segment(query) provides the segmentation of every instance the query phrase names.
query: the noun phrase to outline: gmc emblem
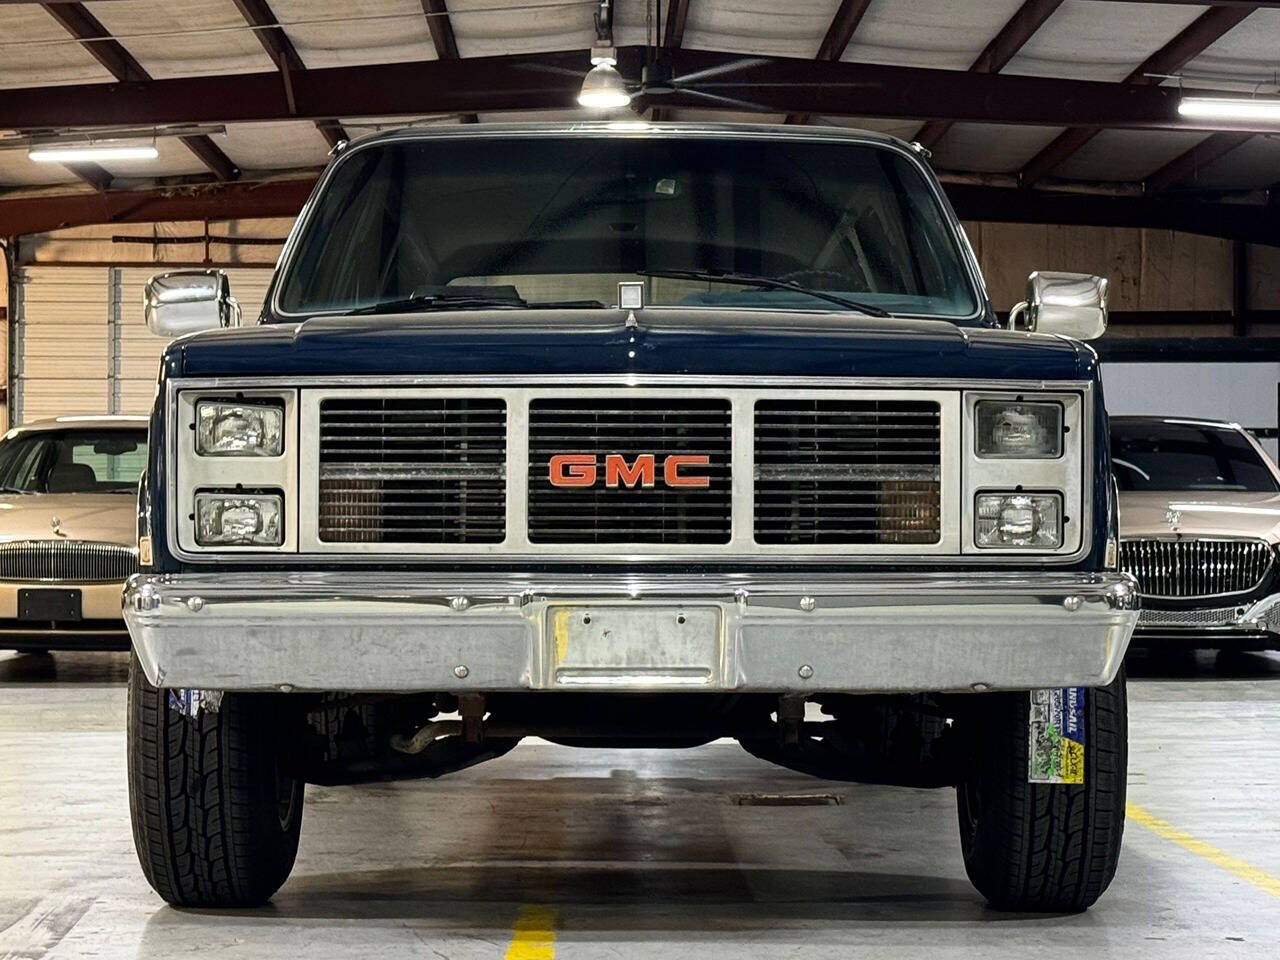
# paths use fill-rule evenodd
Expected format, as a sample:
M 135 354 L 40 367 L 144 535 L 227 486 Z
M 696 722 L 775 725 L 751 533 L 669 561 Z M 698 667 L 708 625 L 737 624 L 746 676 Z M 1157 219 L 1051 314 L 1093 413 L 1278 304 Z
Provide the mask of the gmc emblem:
M 653 454 L 638 454 L 630 464 L 622 454 L 606 454 L 603 464 L 604 487 L 655 488 L 658 476 L 658 458 Z M 588 452 L 552 455 L 549 462 L 549 481 L 554 487 L 575 488 L 594 487 L 600 475 L 597 456 Z M 691 455 L 673 454 L 662 460 L 662 480 L 666 487 L 686 489 L 709 487 L 710 479 L 706 474 L 688 473 L 685 469 L 710 466 L 710 457 L 706 455 Z

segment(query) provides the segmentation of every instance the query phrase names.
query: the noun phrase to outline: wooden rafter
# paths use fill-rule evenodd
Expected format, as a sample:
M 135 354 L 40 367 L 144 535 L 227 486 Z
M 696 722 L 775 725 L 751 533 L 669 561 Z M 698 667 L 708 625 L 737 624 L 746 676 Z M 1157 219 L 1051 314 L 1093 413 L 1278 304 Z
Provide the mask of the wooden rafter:
M 0 89 L 0 115 L 11 128 L 40 129 L 73 127 L 252 122 L 296 118 L 363 117 L 561 109 L 574 105 L 589 53 L 585 50 L 469 58 L 456 61 L 402 62 L 305 70 L 293 78 L 297 110 L 291 114 L 276 72 L 185 77 L 130 84 L 112 83 Z M 762 111 L 784 113 L 807 110 L 826 115 L 1049 126 L 1078 126 L 1205 131 L 1259 132 L 1267 128 L 1253 121 L 1190 120 L 1177 114 L 1181 95 L 1204 95 L 1204 91 L 1161 86 L 760 56 L 683 48 L 665 52 L 675 76 L 716 71 L 700 88 L 728 97 L 753 101 Z M 620 73 L 637 78 L 652 52 L 643 46 L 617 47 Z M 690 110 L 707 109 L 708 103 L 695 92 L 676 89 L 664 95 L 664 106 Z
M 815 58 L 818 61 L 838 61 L 842 56 L 861 22 L 872 0 L 842 0 L 824 37 Z M 809 122 L 810 113 L 792 113 L 786 115 L 785 122 L 789 124 L 800 124 Z
M 151 76 L 118 40 L 114 39 L 102 24 L 79 2 L 41 3 L 43 8 L 109 72 L 119 81 L 132 84 L 141 84 L 153 81 Z M 208 136 L 182 137 L 182 141 L 203 164 L 220 179 L 229 180 L 239 176 L 239 170 Z
M 454 32 L 446 0 L 421 0 L 422 5 L 437 57 L 441 60 L 458 61 L 460 57 Z M 460 120 L 465 123 L 476 123 L 479 119 L 475 112 L 461 114 Z
M 1133 86 L 1152 86 L 1161 83 L 1161 76 L 1176 72 L 1235 27 L 1257 9 L 1256 3 L 1245 6 L 1216 7 L 1208 9 L 1187 27 L 1137 67 L 1122 83 Z M 1036 155 L 1021 171 L 1020 178 L 1023 185 L 1031 185 L 1047 175 L 1093 138 L 1100 131 L 1096 128 L 1072 127 L 1062 133 Z
M 1163 166 L 1145 178 L 1144 185 L 1147 193 L 1156 193 L 1166 190 L 1187 180 L 1199 170 L 1239 147 L 1252 138 L 1252 133 L 1217 133 L 1210 136 Z
M 688 17 L 690 0 L 671 0 L 666 11 L 662 28 L 662 40 L 661 45 L 664 50 L 678 50 L 682 45 Z M 660 106 L 654 106 L 651 117 L 656 123 L 672 119 L 672 111 Z
M 295 216 L 315 185 L 315 173 L 290 173 L 266 182 L 203 183 L 147 190 L 0 198 L 0 236 L 12 236 L 88 224 Z M 959 215 L 966 220 L 1138 227 L 1170 229 L 1280 246 L 1280 218 L 1275 217 L 1275 208 L 1264 204 L 1248 204 L 1184 198 L 1115 197 L 947 183 L 945 188 Z
M 253 32 L 267 54 L 278 67 L 284 84 L 291 89 L 292 74 L 301 72 L 307 69 L 295 46 L 279 23 L 267 0 L 233 0 L 245 21 L 255 28 Z M 331 119 L 314 121 L 316 128 L 332 148 L 349 137 L 339 122 Z
M 1040 27 L 1058 8 L 1064 0 L 1026 0 L 984 49 L 968 70 L 979 73 L 997 73 L 1004 68 L 1030 39 Z M 951 127 L 954 121 L 936 120 L 925 124 L 916 135 L 915 140 L 928 149 L 933 149 Z

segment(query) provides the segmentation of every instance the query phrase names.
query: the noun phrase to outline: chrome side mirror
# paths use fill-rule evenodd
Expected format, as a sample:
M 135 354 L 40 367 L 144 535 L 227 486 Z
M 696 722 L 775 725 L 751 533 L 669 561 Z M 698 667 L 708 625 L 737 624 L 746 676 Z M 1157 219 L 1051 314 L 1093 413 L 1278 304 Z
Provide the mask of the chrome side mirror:
M 238 325 L 240 318 L 240 304 L 230 295 L 229 280 L 223 270 L 191 270 L 166 273 L 153 277 L 146 285 L 144 291 L 144 310 L 146 322 L 152 333 L 169 338 L 200 331 Z
M 1010 329 L 1016 329 L 1020 318 L 1026 330 L 1067 336 L 1082 340 L 1096 339 L 1104 334 L 1107 324 L 1108 280 L 1099 276 L 1061 272 L 1037 271 L 1029 275 L 1025 300 L 1014 306 L 1010 313 Z

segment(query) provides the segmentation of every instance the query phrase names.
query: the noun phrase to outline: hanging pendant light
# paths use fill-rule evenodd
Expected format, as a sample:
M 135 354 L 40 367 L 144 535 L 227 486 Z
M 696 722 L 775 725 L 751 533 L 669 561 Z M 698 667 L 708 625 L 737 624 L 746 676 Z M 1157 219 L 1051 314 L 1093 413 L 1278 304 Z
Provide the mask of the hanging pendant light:
M 579 105 L 587 108 L 604 110 L 625 107 L 631 102 L 632 97 L 616 67 L 617 60 L 612 31 L 612 0 L 601 0 L 595 15 L 596 38 L 591 51 L 592 68 L 584 78 L 577 99 Z
M 632 98 L 615 66 L 616 60 L 613 55 L 592 57 L 593 67 L 585 76 L 577 99 L 580 106 L 595 109 L 614 109 L 627 106 Z

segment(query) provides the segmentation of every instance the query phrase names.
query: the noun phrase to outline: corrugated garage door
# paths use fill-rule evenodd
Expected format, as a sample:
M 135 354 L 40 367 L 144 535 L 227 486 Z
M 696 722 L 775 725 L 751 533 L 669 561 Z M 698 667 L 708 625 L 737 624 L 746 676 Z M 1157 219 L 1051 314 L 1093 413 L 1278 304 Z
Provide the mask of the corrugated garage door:
M 142 312 L 142 289 L 149 276 L 164 270 L 164 266 L 132 268 L 37 266 L 23 268 L 17 275 L 16 349 L 13 371 L 12 424 L 59 415 L 115 413 L 147 413 L 153 397 L 158 361 L 166 342 L 147 331 Z M 260 312 L 272 271 L 254 268 L 227 269 L 233 293 L 241 303 L 245 322 L 252 323 Z

